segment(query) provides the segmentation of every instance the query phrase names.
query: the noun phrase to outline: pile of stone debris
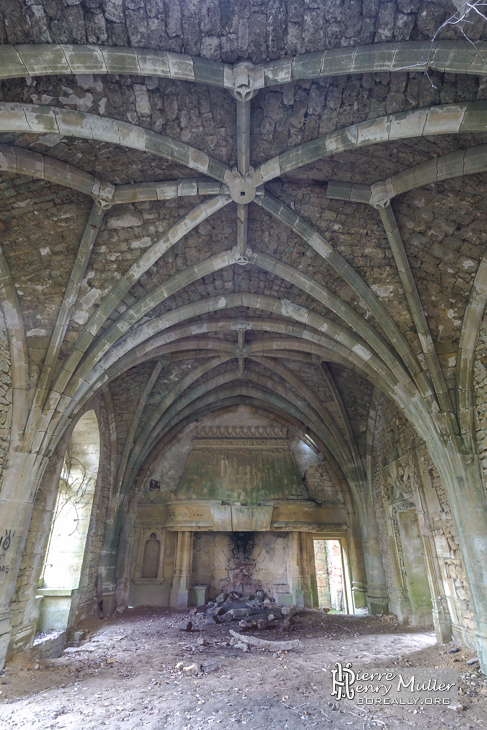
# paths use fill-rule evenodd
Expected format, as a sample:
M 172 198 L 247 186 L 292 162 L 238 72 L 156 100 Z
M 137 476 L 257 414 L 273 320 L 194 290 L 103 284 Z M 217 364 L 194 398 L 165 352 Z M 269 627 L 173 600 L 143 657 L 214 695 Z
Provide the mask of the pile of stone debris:
M 274 629 L 282 633 L 289 631 L 293 624 L 297 622 L 297 606 L 278 606 L 273 598 L 269 597 L 261 590 L 257 590 L 255 594 L 243 595 L 235 591 L 228 593 L 222 593 L 213 601 L 194 609 L 195 613 L 204 613 L 217 624 L 228 623 L 238 621 L 239 628 L 244 631 Z

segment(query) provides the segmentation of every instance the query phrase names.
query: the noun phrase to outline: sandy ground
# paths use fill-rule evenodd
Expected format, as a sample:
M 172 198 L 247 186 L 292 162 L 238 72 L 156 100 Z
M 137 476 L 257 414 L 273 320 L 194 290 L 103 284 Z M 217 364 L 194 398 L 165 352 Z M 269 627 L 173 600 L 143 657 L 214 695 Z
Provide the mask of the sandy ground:
M 271 630 L 254 633 L 262 638 L 280 640 L 300 639 L 297 650 L 276 652 L 259 649 L 247 651 L 231 646 L 229 631 L 238 625 L 211 625 L 205 616 L 191 617 L 196 631 L 187 634 L 177 628 L 189 615 L 164 609 L 141 608 L 102 621 L 92 619 L 83 625 L 87 637 L 82 645 L 56 659 L 33 665 L 20 657 L 0 674 L 0 728 L 32 728 L 36 730 L 108 727 L 112 730 L 138 728 L 191 730 L 242 725 L 248 730 L 289 730 L 306 727 L 368 729 L 430 728 L 434 730 L 487 728 L 487 682 L 479 670 L 465 665 L 475 654 L 463 648 L 452 655 L 453 644 L 437 646 L 432 631 L 405 628 L 390 617 L 325 616 L 319 611 L 301 612 L 293 631 L 281 636 Z M 459 671 L 461 709 L 362 708 L 331 697 L 331 671 L 336 661 L 351 661 L 353 666 L 388 667 L 432 667 L 454 667 Z M 185 665 L 217 662 L 219 668 L 190 677 L 175 667 L 180 661 Z

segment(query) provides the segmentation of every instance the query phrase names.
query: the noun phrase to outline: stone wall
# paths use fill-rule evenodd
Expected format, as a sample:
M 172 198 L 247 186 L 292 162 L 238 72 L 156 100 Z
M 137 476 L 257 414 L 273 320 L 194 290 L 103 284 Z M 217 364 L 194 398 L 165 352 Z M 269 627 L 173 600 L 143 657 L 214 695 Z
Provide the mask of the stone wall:
M 412 38 L 416 40 L 431 38 L 441 23 L 454 12 L 454 5 L 447 0 L 428 3 L 425 8 L 418 0 L 339 2 L 335 0 L 317 0 L 302 2 L 291 0 L 244 0 L 238 3 L 231 0 L 165 0 L 161 2 L 94 0 L 84 3 L 78 0 L 41 0 L 24 8 L 15 0 L 5 0 L 0 11 L 0 43 L 94 43 L 159 48 L 179 53 L 186 53 L 233 63 L 241 59 L 249 59 L 254 62 L 279 58 L 285 55 L 313 52 L 317 49 Z M 482 23 L 474 18 L 471 36 L 475 41 L 482 34 Z
M 3 314 L 0 310 L 0 489 L 2 483 L 3 471 L 9 443 L 12 398 L 11 385 L 10 353 L 8 338 Z
M 484 478 L 483 485 L 485 490 L 487 482 L 487 318 L 484 317 L 479 334 L 479 339 L 477 344 L 475 353 L 474 374 L 475 408 L 475 428 L 477 436 L 477 445 L 479 458 L 481 462 Z
M 473 632 L 476 627 L 465 570 L 460 552 L 456 530 L 445 490 L 425 444 L 395 407 L 383 397 L 379 396 L 375 426 L 373 453 L 373 485 L 380 542 L 391 609 L 395 611 L 401 604 L 401 587 L 398 566 L 399 560 L 392 535 L 391 518 L 388 505 L 395 500 L 405 497 L 413 503 L 417 512 L 424 512 L 425 525 L 421 527 L 422 533 L 433 537 L 440 572 L 443 593 L 450 614 L 454 636 L 460 640 L 474 646 Z M 393 463 L 406 465 L 406 469 L 395 481 L 390 478 L 390 467 Z M 403 496 L 395 491 L 400 481 L 404 490 Z M 417 503 L 420 492 L 424 497 L 423 504 Z
M 317 502 L 329 505 L 344 505 L 344 500 L 339 486 L 333 479 L 330 474 L 326 464 L 320 464 L 309 468 L 306 472 L 304 480 L 310 499 L 317 501 Z

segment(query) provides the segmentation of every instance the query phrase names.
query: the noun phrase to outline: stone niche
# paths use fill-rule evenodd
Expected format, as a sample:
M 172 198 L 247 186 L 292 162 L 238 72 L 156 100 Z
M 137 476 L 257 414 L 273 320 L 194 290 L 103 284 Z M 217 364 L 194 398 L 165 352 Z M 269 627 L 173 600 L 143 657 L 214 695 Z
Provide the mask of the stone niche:
M 194 433 L 190 452 L 174 491 L 155 492 L 148 489 L 138 505 L 134 534 L 130 600 L 132 604 L 170 605 L 177 607 L 198 604 L 202 596 L 213 598 L 223 590 L 236 590 L 247 596 L 262 588 L 281 604 L 313 605 L 311 586 L 314 564 L 312 534 L 330 532 L 346 535 L 346 515 L 342 505 L 321 506 L 310 499 L 291 448 L 287 428 L 275 423 L 238 424 L 218 424 L 202 425 Z

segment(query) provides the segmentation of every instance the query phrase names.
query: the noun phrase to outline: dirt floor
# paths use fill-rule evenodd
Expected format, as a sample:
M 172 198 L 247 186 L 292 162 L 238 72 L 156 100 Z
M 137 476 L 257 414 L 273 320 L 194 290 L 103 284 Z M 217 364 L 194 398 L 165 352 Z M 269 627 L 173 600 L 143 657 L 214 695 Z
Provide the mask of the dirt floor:
M 20 656 L 0 674 L 0 727 L 45 730 L 49 728 L 141 728 L 189 730 L 241 724 L 248 730 L 290 730 L 307 727 L 369 729 L 429 728 L 433 730 L 487 728 L 487 681 L 476 667 L 465 664 L 475 653 L 462 647 L 453 654 L 454 643 L 437 647 L 432 631 L 406 628 L 390 617 L 326 615 L 318 611 L 299 612 L 298 621 L 285 636 L 272 630 L 252 632 L 255 637 L 283 641 L 299 639 L 301 644 L 294 651 L 245 650 L 231 645 L 230 629 L 238 629 L 238 623 L 217 625 L 204 615 L 193 616 L 175 611 L 142 607 L 103 620 L 91 619 L 82 626 L 87 635 L 80 646 L 69 648 L 61 658 L 35 663 Z M 331 670 L 337 661 L 352 662 L 354 667 L 431 667 L 434 678 L 434 667 L 453 667 L 459 671 L 460 708 L 363 708 L 331 697 Z M 178 628 L 189 617 L 198 631 L 184 632 Z M 181 662 L 185 668 L 196 663 L 195 676 L 175 667 Z M 208 671 L 198 670 L 203 663 Z

